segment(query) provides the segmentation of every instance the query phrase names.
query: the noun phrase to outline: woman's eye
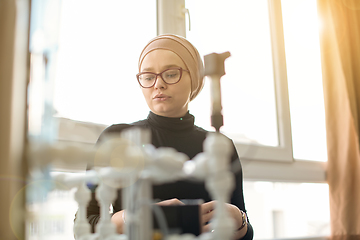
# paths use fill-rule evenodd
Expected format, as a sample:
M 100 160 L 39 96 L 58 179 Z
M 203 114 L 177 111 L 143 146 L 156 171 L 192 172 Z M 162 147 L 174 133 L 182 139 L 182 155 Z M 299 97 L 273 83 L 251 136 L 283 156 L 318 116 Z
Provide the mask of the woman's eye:
M 152 75 L 146 75 L 142 77 L 143 80 L 148 81 L 152 81 L 154 78 L 154 76 Z
M 178 73 L 167 73 L 166 76 L 166 78 L 176 78 L 178 75 Z

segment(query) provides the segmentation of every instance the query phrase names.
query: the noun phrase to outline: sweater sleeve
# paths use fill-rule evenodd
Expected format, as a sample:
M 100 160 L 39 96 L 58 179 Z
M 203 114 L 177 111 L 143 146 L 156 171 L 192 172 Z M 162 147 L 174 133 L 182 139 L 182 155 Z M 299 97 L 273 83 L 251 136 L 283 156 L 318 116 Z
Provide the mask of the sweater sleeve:
M 93 234 L 95 232 L 95 228 L 100 219 L 100 208 L 97 200 L 95 196 L 95 192 L 97 187 L 97 185 L 93 185 L 93 186 L 88 185 L 88 186 L 91 191 L 91 199 L 87 207 L 87 219 L 91 226 L 91 230 Z M 120 134 L 121 131 L 127 128 L 132 127 L 132 125 L 126 124 L 115 124 L 117 125 L 112 125 L 107 128 L 102 132 L 97 141 L 95 145 L 95 146 L 99 146 L 103 141 L 106 136 L 110 134 Z M 114 203 L 113 202 L 113 207 L 114 213 L 121 210 L 121 190 L 118 191 L 118 196 Z M 92 169 L 93 166 L 88 166 L 87 169 L 88 170 Z
M 253 238 L 253 229 L 250 223 L 248 215 L 245 207 L 245 203 L 243 193 L 243 176 L 241 164 L 239 157 L 236 150 L 235 146 L 233 145 L 234 149 L 234 153 L 232 156 L 232 171 L 234 172 L 235 176 L 235 188 L 232 195 L 231 200 L 231 204 L 235 205 L 236 206 L 241 210 L 246 213 L 248 220 L 247 232 L 243 238 L 241 239 L 244 240 L 252 240 Z
M 95 231 L 95 227 L 98 222 L 100 218 L 100 208 L 97 201 L 95 197 L 95 190 L 97 186 L 93 186 L 95 187 L 90 187 L 91 193 L 91 199 L 87 208 L 87 219 L 91 226 L 91 232 L 94 233 Z

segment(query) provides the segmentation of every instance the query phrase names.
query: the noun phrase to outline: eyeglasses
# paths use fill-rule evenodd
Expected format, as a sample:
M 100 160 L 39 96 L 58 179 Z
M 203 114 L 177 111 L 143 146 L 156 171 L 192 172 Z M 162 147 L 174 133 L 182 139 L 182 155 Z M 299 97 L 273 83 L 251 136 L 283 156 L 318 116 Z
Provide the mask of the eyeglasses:
M 179 82 L 182 76 L 182 72 L 184 71 L 189 72 L 188 70 L 183 69 L 180 67 L 176 68 L 170 68 L 163 71 L 158 74 L 150 72 L 141 72 L 136 75 L 138 81 L 141 87 L 146 88 L 150 88 L 154 86 L 156 82 L 158 76 L 160 76 L 165 83 L 169 85 L 175 84 Z

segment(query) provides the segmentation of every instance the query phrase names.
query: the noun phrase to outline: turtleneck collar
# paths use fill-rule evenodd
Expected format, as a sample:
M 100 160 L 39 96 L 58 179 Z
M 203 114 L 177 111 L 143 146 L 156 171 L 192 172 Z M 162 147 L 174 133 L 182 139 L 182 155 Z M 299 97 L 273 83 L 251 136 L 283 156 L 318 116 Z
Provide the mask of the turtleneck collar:
M 189 111 L 182 117 L 173 118 L 161 116 L 154 113 L 150 111 L 148 116 L 147 119 L 150 125 L 154 126 L 154 127 L 174 132 L 179 132 L 193 129 L 194 125 L 194 116 L 189 113 Z

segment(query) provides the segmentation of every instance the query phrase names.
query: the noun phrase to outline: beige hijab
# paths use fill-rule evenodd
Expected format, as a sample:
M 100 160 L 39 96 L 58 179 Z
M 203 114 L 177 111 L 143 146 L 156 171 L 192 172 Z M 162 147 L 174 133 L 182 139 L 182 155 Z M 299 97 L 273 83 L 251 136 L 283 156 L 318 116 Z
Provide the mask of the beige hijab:
M 146 45 L 141 54 L 139 59 L 138 66 L 140 72 L 141 65 L 146 55 L 152 51 L 159 49 L 169 50 L 173 52 L 179 56 L 182 60 L 190 73 L 191 81 L 191 91 L 190 100 L 193 100 L 199 93 L 203 87 L 204 83 L 204 69 L 202 60 L 197 50 L 189 41 L 182 37 L 175 35 L 166 34 L 158 36 L 153 39 Z

